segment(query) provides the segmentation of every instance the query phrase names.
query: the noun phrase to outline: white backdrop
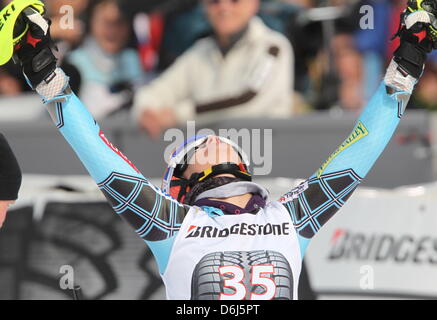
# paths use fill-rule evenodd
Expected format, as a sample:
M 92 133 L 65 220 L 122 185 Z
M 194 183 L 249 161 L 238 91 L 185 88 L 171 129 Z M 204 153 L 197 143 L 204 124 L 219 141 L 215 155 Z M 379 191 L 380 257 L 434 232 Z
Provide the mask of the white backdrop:
M 313 289 L 326 298 L 352 297 L 363 298 L 367 297 L 396 298 L 437 298 L 437 185 L 430 185 L 401 188 L 394 191 L 362 189 L 355 194 L 338 215 L 327 224 L 310 245 L 306 259 Z

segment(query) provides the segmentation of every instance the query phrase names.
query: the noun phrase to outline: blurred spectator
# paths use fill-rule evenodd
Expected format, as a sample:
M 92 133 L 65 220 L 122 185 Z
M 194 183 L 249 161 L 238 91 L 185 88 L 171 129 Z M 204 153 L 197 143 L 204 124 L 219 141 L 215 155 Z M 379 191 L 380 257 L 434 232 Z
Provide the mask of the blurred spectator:
M 255 16 L 259 7 L 259 0 L 204 0 L 203 4 L 209 20 L 214 30 L 214 35 L 197 42 L 157 79 L 136 94 L 134 108 L 134 116 L 153 138 L 157 138 L 163 130 L 191 119 L 201 121 L 210 121 L 220 118 L 243 117 L 290 117 L 292 104 L 291 100 L 293 84 L 292 50 L 288 40 L 280 34 L 266 27 L 262 21 Z
M 119 8 L 115 0 L 97 0 L 92 2 L 89 15 L 90 27 L 90 33 L 79 48 L 75 50 L 68 56 L 67 60 L 78 69 L 81 77 L 80 97 L 89 108 L 94 117 L 101 118 L 110 115 L 118 110 L 131 104 L 133 88 L 141 82 L 143 76 L 142 69 L 137 52 L 133 49 L 127 48 L 131 32 L 130 24 Z
M 332 23 L 328 14 L 321 22 L 319 34 L 323 36 L 320 42 L 324 43 L 313 66 L 312 81 L 315 85 L 316 93 L 316 98 L 314 102 L 316 109 L 325 109 L 333 107 L 339 107 L 345 111 L 359 112 L 376 89 L 380 82 L 381 75 L 385 62 L 386 44 L 389 36 L 387 14 L 388 16 L 388 4 L 386 0 L 333 1 L 328 4 L 341 8 L 341 16 Z M 362 28 L 361 21 L 363 13 L 360 9 L 366 5 L 371 5 L 374 14 L 371 20 L 375 23 L 367 28 Z M 314 72 L 314 64 L 318 70 Z M 326 45 L 327 39 L 330 45 Z
M 137 13 L 133 20 L 133 24 L 134 30 L 138 44 L 138 50 L 142 67 L 146 72 L 151 73 L 156 70 L 159 60 L 159 53 L 163 36 L 164 22 L 163 16 L 159 13 L 145 14 L 147 13 Z
M 56 41 L 65 41 L 70 48 L 78 45 L 82 39 L 85 32 L 84 18 L 83 15 L 89 3 L 89 0 L 51 0 L 46 2 L 46 6 L 49 17 L 52 21 L 51 32 L 52 38 Z M 68 16 L 69 14 L 73 14 L 73 16 Z
M 422 108 L 426 109 L 430 111 L 437 111 L 437 65 L 434 63 L 429 63 L 426 67 L 423 75 L 414 93 L 413 98 L 412 105 L 417 108 Z
M 20 81 L 18 80 L 14 77 L 9 74 L 6 70 L 2 69 L 0 69 L 0 95 L 9 96 L 15 96 L 21 93 L 22 91 L 22 87 Z
M 46 2 L 47 16 L 52 20 L 51 33 L 53 39 L 56 43 L 58 49 L 57 56 L 59 60 L 59 66 L 71 76 L 70 85 L 74 92 L 79 94 L 80 90 L 81 76 L 78 70 L 67 61 L 64 59 L 70 51 L 78 47 L 81 43 L 86 34 L 86 14 L 90 1 L 91 0 L 77 0 L 73 1 L 69 0 L 52 0 Z
M 392 36 L 397 33 L 400 25 L 400 14 L 406 7 L 406 0 L 383 0 L 384 2 L 388 2 L 390 6 L 389 11 L 388 27 L 390 36 Z M 393 53 L 399 45 L 400 43 L 399 37 L 388 43 L 387 52 L 387 58 L 388 62 L 393 57 Z
M 21 76 L 21 72 L 19 67 L 14 65 L 15 64 L 11 61 L 5 65 L 0 67 L 0 96 L 16 96 L 23 92 L 27 90 L 28 86 L 25 84 L 24 77 Z M 0 0 L 0 10 L 9 4 L 12 0 Z
M 363 89 L 363 99 L 366 103 L 377 89 L 386 66 L 387 61 L 391 61 L 391 55 L 387 60 L 387 50 L 390 39 L 397 31 L 397 29 L 392 31 L 391 22 L 389 18 L 392 8 L 390 0 L 363 0 L 358 3 L 360 7 L 370 5 L 373 9 L 373 25 L 368 28 L 358 28 L 353 34 L 355 47 L 362 56 L 363 72 L 363 77 L 362 81 Z M 397 28 L 399 25 L 399 16 L 400 12 L 396 12 L 397 22 Z
M 59 50 L 57 54 L 61 64 L 64 56 L 70 49 L 79 44 L 82 39 L 85 29 L 82 20 L 82 15 L 88 4 L 89 0 L 51 0 L 45 2 L 47 15 L 51 19 L 52 23 L 51 30 L 52 38 L 57 42 L 57 46 Z M 19 67 L 11 62 L 0 68 L 0 95 L 7 95 L 12 96 L 17 95 L 25 91 L 29 91 L 29 87 L 26 83 Z M 80 78 L 76 70 L 71 68 L 68 63 L 63 62 L 62 66 L 68 73 L 73 75 L 72 86 L 75 91 L 79 90 L 77 82 Z M 0 5 L 4 6 L 8 4 L 11 0 L 2 0 Z M 67 28 L 64 24 L 67 22 L 71 23 L 71 28 Z M 71 17 L 66 16 L 71 13 Z
M 200 8 L 199 0 L 149 0 L 145 1 L 131 0 L 117 0 L 118 4 L 124 15 L 128 17 L 132 21 L 136 38 L 140 58 L 144 69 L 147 73 L 148 78 L 154 77 L 154 72 L 161 71 L 167 68 L 180 55 L 198 39 L 197 35 L 199 19 L 202 26 L 208 24 L 204 21 L 204 14 L 192 15 L 190 11 L 195 8 Z
M 338 92 L 339 104 L 344 110 L 351 111 L 359 111 L 364 105 L 363 78 L 363 62 L 361 54 L 356 49 L 354 45 L 352 36 L 348 34 L 339 34 L 334 37 L 332 43 L 335 65 L 337 69 L 339 81 L 338 86 L 339 84 Z
M 163 71 L 173 64 L 177 58 L 190 48 L 192 47 L 195 42 L 210 35 L 211 35 L 211 27 L 206 17 L 204 8 L 199 2 L 193 3 L 184 3 L 182 2 L 176 6 L 164 8 L 162 12 L 165 19 L 164 30 L 162 41 L 162 46 L 159 55 L 159 60 L 158 71 Z
M 363 79 L 361 55 L 356 49 L 353 39 L 353 33 L 358 23 L 358 9 L 350 8 L 351 4 L 346 5 L 340 1 L 323 1 L 323 7 L 334 6 L 339 8 L 326 7 L 326 9 L 318 8 L 316 12 L 314 7 L 319 5 L 318 1 L 303 1 L 287 0 L 287 2 L 295 3 L 308 9 L 300 13 L 290 27 L 289 36 L 296 51 L 296 69 L 297 73 L 296 88 L 316 110 L 327 109 L 338 106 L 345 110 L 358 110 L 363 104 L 362 83 Z

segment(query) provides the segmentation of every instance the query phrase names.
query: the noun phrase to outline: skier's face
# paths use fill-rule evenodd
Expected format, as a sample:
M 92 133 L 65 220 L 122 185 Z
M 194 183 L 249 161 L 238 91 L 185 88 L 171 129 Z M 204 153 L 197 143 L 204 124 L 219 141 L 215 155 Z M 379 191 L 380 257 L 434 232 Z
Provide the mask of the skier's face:
M 0 228 L 1 228 L 6 218 L 6 214 L 9 207 L 11 205 L 15 202 L 13 201 L 0 201 Z
M 107 53 L 114 54 L 120 52 L 125 46 L 129 37 L 129 25 L 117 5 L 115 1 L 108 0 L 100 4 L 98 4 L 93 13 L 91 21 L 91 33 L 101 49 Z
M 207 170 L 213 166 L 223 163 L 241 163 L 241 158 L 232 146 L 220 140 L 218 137 L 210 136 L 204 143 L 199 146 L 194 154 L 191 158 L 188 166 L 184 173 L 184 178 L 189 179 L 193 173 L 198 173 Z

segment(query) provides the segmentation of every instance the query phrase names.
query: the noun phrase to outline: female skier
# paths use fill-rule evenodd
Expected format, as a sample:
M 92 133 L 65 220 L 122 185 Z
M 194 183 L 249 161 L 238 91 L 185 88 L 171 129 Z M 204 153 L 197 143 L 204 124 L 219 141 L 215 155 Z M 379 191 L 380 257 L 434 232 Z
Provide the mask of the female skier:
M 152 250 L 165 285 L 168 299 L 297 299 L 297 291 L 302 259 L 309 242 L 325 223 L 337 213 L 367 174 L 390 140 L 403 114 L 410 96 L 423 71 L 426 56 L 434 47 L 432 24 L 436 18 L 423 5 L 428 1 L 419 1 L 422 6 L 411 0 L 402 18 L 403 23 L 398 33 L 401 43 L 377 92 L 362 113 L 352 133 L 316 172 L 305 182 L 279 199 L 272 201 L 268 199 L 268 192 L 261 186 L 252 182 L 246 157 L 238 147 L 225 138 L 211 136 L 191 138 L 173 153 L 161 189 L 152 185 L 121 152 L 110 143 L 85 107 L 69 87 L 68 78 L 61 69 L 57 68 L 48 23 L 35 9 L 28 7 L 21 16 L 30 29 L 14 49 L 15 61 L 19 62 L 29 83 L 42 98 L 56 126 L 74 150 L 117 214 L 130 224 Z M 14 39 L 13 28 L 9 28 L 9 34 L 0 38 Z

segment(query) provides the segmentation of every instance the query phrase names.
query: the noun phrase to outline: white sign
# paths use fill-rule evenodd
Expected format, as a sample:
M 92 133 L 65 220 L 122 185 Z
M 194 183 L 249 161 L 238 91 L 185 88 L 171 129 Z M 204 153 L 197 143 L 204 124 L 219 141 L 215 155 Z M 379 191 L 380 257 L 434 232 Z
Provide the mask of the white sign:
M 312 288 L 323 297 L 331 298 L 338 297 L 355 298 L 373 297 L 396 298 L 437 298 L 437 187 L 433 185 L 400 189 L 395 191 L 373 190 L 359 190 L 338 214 L 316 236 L 310 246 L 306 256 L 306 260 Z

